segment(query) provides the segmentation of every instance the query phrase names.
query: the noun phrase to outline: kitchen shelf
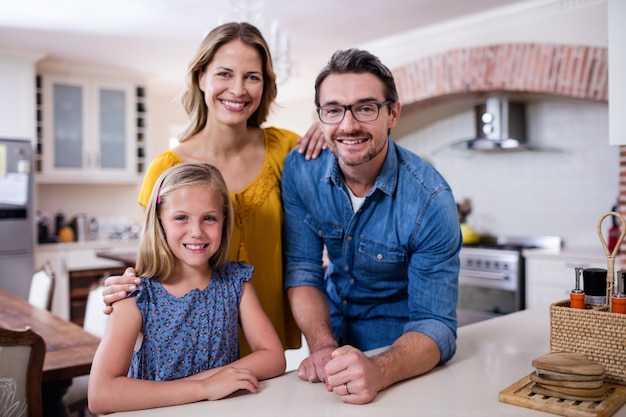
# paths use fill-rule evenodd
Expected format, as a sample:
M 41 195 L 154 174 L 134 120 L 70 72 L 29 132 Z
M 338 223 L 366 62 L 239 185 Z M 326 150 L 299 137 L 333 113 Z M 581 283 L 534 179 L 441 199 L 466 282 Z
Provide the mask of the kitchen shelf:
M 145 159 L 146 149 L 145 143 L 147 124 L 147 113 L 146 92 L 146 88 L 142 86 L 137 86 L 136 89 L 137 134 L 136 140 L 137 160 L 137 173 L 140 174 L 144 173 L 146 163 Z
M 105 277 L 111 275 L 121 275 L 125 272 L 125 267 L 113 267 L 111 268 L 104 268 L 75 271 L 70 271 L 69 276 L 70 320 L 75 323 L 81 326 L 83 325 L 85 312 L 86 308 L 87 300 L 91 286 L 99 282 Z

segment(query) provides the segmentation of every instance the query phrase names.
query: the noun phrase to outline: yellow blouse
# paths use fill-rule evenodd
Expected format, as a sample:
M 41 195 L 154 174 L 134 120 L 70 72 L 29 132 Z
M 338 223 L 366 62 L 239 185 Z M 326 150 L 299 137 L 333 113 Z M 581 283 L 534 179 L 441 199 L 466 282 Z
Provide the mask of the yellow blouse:
M 254 266 L 254 272 L 251 280 L 263 307 L 273 324 L 282 342 L 285 349 L 299 348 L 301 344 L 301 334 L 293 318 L 283 286 L 281 230 L 284 216 L 283 215 L 280 189 L 284 161 L 289 151 L 295 147 L 298 135 L 288 130 L 269 127 L 263 129 L 266 153 L 263 167 L 257 178 L 240 192 L 230 194 L 234 210 L 235 224 L 228 259 L 245 262 Z M 167 150 L 155 158 L 145 174 L 138 201 L 143 207 L 147 205 L 153 186 L 163 171 L 184 161 L 172 150 Z M 245 339 L 241 338 L 241 356 L 250 352 Z

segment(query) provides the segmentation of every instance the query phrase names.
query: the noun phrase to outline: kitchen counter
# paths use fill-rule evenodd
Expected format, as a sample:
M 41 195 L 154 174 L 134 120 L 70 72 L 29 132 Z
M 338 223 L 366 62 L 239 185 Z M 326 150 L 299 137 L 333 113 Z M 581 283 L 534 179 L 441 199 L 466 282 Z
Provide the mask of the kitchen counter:
M 126 249 L 131 248 L 137 248 L 139 243 L 139 239 L 121 240 L 101 239 L 103 240 L 88 240 L 80 242 L 77 241 L 61 243 L 51 243 L 37 244 L 35 248 L 35 252 L 54 252 L 72 250 L 93 249 L 97 250 L 104 249 L 108 250 L 122 248 Z
M 607 269 L 607 258 L 600 243 L 596 246 L 590 247 L 563 248 L 559 250 L 527 249 L 522 252 L 525 259 L 525 273 L 526 307 L 531 308 L 541 306 L 548 306 L 554 302 L 569 298 L 571 291 L 575 284 L 575 268 L 600 268 Z
M 606 261 L 607 257 L 602 246 L 599 242 L 598 245 L 593 247 L 574 247 L 570 248 L 566 247 L 559 250 L 539 249 L 525 249 L 522 253 L 525 258 L 544 258 L 557 260 L 564 259 L 579 259 L 582 261 Z
M 458 352 L 451 361 L 425 375 L 399 383 L 380 393 L 373 403 L 365 405 L 355 405 L 343 404 L 338 397 L 325 391 L 323 384 L 312 384 L 298 379 L 294 370 L 280 377 L 262 382 L 262 390 L 256 394 L 238 394 L 226 399 L 210 402 L 206 401 L 180 406 L 113 414 L 118 417 L 133 417 L 148 416 L 153 417 L 178 415 L 193 416 L 217 415 L 266 417 L 299 416 L 345 416 L 372 417 L 376 416 L 481 417 L 536 417 L 552 415 L 546 413 L 499 402 L 498 393 L 533 371 L 531 364 L 533 359 L 549 352 L 549 308 L 538 308 L 519 312 L 458 328 Z M 622 407 L 613 416 L 626 417 L 626 407 Z

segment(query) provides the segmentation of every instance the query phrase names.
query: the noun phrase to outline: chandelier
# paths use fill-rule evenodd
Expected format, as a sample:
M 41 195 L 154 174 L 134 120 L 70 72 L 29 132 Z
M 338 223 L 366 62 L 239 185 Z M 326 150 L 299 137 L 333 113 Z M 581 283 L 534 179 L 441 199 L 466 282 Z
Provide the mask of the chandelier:
M 247 22 L 255 26 L 260 30 L 268 44 L 272 58 L 272 63 L 274 71 L 276 75 L 277 84 L 281 84 L 285 82 L 290 78 L 292 70 L 292 64 L 290 52 L 290 41 L 288 33 L 281 30 L 277 19 L 273 19 L 269 24 L 266 18 L 265 11 L 265 2 L 262 0 L 229 0 L 228 4 L 229 12 L 225 18 L 221 18 L 219 24 L 229 21 Z

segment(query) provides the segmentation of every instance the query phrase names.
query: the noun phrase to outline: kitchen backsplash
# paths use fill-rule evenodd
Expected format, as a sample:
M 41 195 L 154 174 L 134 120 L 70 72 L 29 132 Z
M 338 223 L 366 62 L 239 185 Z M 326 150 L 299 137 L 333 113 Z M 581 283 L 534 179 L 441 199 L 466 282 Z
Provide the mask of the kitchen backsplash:
M 534 235 L 557 235 L 563 238 L 565 245 L 571 247 L 601 247 L 597 232 L 597 224 L 600 217 L 614 205 L 618 192 L 619 147 L 609 146 L 608 131 L 608 105 L 604 103 L 566 99 L 548 99 L 539 101 L 529 101 L 527 105 L 527 123 L 529 143 L 537 145 L 561 149 L 560 153 L 532 152 L 501 154 L 431 154 L 433 150 L 445 143 L 474 136 L 474 114 L 472 109 L 434 123 L 401 138 L 395 138 L 401 144 L 429 160 L 448 180 L 458 201 L 466 197 L 471 199 L 473 210 L 466 221 L 480 233 L 521 236 Z M 403 113 L 401 117 L 419 117 L 419 110 L 412 114 Z M 603 230 L 610 225 L 603 223 Z
M 135 229 L 140 222 L 142 214 L 142 210 L 137 202 L 138 186 L 134 185 L 114 185 L 92 184 L 87 185 L 65 184 L 38 184 L 36 206 L 40 212 L 54 221 L 55 214 L 61 209 L 67 220 L 71 220 L 77 213 L 84 213 L 98 221 L 98 235 L 100 239 L 118 236 L 117 239 L 124 239 L 134 233 L 136 238 Z

